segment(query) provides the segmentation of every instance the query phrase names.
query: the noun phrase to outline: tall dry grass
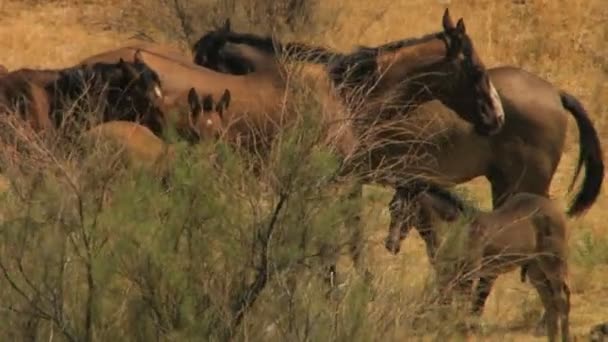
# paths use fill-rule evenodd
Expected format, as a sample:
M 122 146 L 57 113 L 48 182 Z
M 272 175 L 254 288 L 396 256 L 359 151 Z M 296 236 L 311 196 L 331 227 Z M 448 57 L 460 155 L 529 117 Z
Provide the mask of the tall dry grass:
M 603 138 L 608 132 L 608 84 L 606 76 L 608 65 L 605 55 L 608 39 L 608 8 L 602 0 L 528 0 L 522 5 L 512 1 L 461 0 L 449 2 L 453 17 L 464 16 L 467 28 L 488 67 L 508 64 L 520 66 L 577 95 L 586 106 Z M 171 1 L 162 1 L 166 7 L 156 7 L 162 0 L 130 1 L 36 1 L 26 2 L 9 0 L 0 3 L 0 63 L 10 68 L 26 67 L 63 67 L 102 50 L 118 46 L 133 36 L 144 34 L 158 40 L 186 47 L 188 41 L 216 22 L 221 22 L 227 10 L 218 9 L 195 15 L 190 24 L 193 32 L 184 37 L 181 23 L 171 16 Z M 377 276 L 373 287 L 376 293 L 373 304 L 363 306 L 361 298 L 369 298 L 364 287 L 351 287 L 341 309 L 365 310 L 366 317 L 333 316 L 363 340 L 372 340 L 381 335 L 385 338 L 397 340 L 413 335 L 438 338 L 449 336 L 453 330 L 448 326 L 429 336 L 430 329 L 422 329 L 421 335 L 412 328 L 409 318 L 418 314 L 419 298 L 426 295 L 429 270 L 421 240 L 408 238 L 399 257 L 390 256 L 383 248 L 381 238 L 385 234 L 388 216 L 385 208 L 391 195 L 380 189 L 368 188 L 365 195 L 365 221 L 371 240 L 369 260 Z M 308 30 L 276 26 L 281 36 L 300 39 L 347 51 L 357 44 L 376 44 L 438 30 L 445 2 L 420 0 L 404 1 L 335 0 L 318 2 L 315 9 L 315 21 Z M 606 277 L 608 241 L 603 223 L 608 217 L 605 210 L 608 200 L 604 190 L 596 205 L 584 218 L 571 222 L 573 308 L 571 323 L 574 334 L 583 335 L 593 323 L 608 320 Z M 523 340 L 532 339 L 528 331 L 541 308 L 531 288 L 519 283 L 517 274 L 500 279 L 488 303 L 485 315 L 484 339 Z M 567 197 L 566 189 L 573 173 L 578 149 L 576 131 L 571 120 L 566 150 L 551 188 L 552 196 L 562 199 Z M 300 310 L 297 319 L 305 319 L 313 326 L 321 321 L 310 318 L 331 314 L 320 307 L 310 307 L 306 298 L 295 295 L 288 302 Z M 243 337 L 256 340 L 281 331 L 284 321 L 274 322 L 261 320 L 252 322 Z M 245 14 L 238 12 L 234 21 L 235 29 L 268 33 L 272 29 L 264 22 L 249 22 Z M 465 187 L 487 207 L 489 202 L 489 191 L 485 180 L 476 180 Z M 269 313 L 271 298 L 261 298 L 259 311 Z M 367 336 L 355 329 L 357 325 L 380 335 Z M 315 292 L 317 284 L 312 281 L 309 290 Z M 144 12 L 148 17 L 134 16 Z M 211 6 L 216 2 L 206 1 Z

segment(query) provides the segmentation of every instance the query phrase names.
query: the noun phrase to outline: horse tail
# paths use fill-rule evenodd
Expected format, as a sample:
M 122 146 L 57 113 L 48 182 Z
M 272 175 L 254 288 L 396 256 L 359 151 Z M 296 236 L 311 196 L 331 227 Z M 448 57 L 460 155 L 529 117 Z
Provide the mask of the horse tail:
M 580 173 L 583 163 L 585 166 L 585 178 L 581 188 L 572 203 L 570 208 L 567 213 L 569 217 L 581 215 L 592 206 L 600 192 L 604 176 L 604 168 L 602 151 L 599 138 L 594 126 L 581 102 L 572 95 L 562 90 L 559 92 L 563 107 L 570 112 L 576 121 L 579 131 L 579 158 L 573 180 L 569 190 L 572 189 Z

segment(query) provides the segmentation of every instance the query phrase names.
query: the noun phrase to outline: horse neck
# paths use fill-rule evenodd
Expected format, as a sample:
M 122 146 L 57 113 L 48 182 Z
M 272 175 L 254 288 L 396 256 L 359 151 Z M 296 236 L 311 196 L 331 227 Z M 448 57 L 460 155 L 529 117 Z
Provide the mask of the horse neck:
M 373 92 L 391 95 L 395 93 L 399 98 L 403 98 L 414 105 L 436 99 L 441 98 L 445 90 L 453 81 L 445 78 L 456 74 L 450 70 L 452 63 L 448 60 L 445 42 L 438 38 L 433 38 L 417 44 L 409 45 L 394 49 L 384 49 L 379 52 L 376 58 L 377 70 L 379 76 Z

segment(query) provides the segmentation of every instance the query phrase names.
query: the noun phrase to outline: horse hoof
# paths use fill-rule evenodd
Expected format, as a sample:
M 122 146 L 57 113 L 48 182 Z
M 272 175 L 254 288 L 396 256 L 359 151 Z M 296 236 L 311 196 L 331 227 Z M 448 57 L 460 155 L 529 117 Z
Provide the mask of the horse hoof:
M 399 243 L 390 240 L 386 240 L 385 245 L 385 247 L 391 254 L 396 255 L 399 253 L 400 249 Z
M 546 329 L 544 324 L 540 325 L 539 325 L 534 329 L 533 336 L 538 337 L 542 337 L 546 336 Z

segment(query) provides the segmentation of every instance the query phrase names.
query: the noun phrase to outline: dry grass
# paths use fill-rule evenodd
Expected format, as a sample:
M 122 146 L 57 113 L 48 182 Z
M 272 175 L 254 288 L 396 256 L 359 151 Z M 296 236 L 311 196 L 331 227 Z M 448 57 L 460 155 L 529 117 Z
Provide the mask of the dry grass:
M 528 0 L 524 6 L 508 1 L 482 0 L 459 0 L 449 3 L 453 18 L 464 16 L 469 31 L 488 67 L 506 64 L 518 65 L 545 78 L 578 96 L 587 107 L 602 135 L 608 134 L 608 77 L 608 59 L 605 55 L 608 39 L 608 8 L 603 0 Z M 119 13 L 118 7 L 96 5 L 94 1 L 54 1 L 32 6 L 19 0 L 3 0 L 0 4 L 0 62 L 10 69 L 22 67 L 58 67 L 67 66 L 101 50 L 121 45 L 131 34 L 114 32 L 93 19 L 102 11 L 107 18 Z M 407 1 L 391 1 L 336 0 L 321 2 L 322 10 L 338 14 L 334 30 L 310 40 L 346 50 L 357 44 L 375 44 L 438 30 L 444 1 L 413 0 Z M 608 320 L 608 279 L 606 275 L 608 240 L 603 238 L 608 231 L 602 224 L 608 219 L 608 198 L 604 190 L 595 206 L 584 218 L 571 223 L 573 264 L 571 277 L 573 292 L 571 322 L 574 335 L 586 334 L 592 324 Z M 373 238 L 371 259 L 380 287 L 400 284 L 412 288 L 423 286 L 429 269 L 421 240 L 416 237 L 408 239 L 398 257 L 390 256 L 383 248 L 381 239 L 386 232 L 388 221 L 386 207 L 390 194 L 371 187 L 367 192 L 366 222 Z M 530 328 L 530 314 L 539 313 L 541 308 L 531 287 L 520 283 L 517 273 L 500 279 L 488 303 L 484 318 L 488 325 L 488 333 L 483 340 L 533 340 L 528 331 L 516 329 L 521 325 Z M 553 197 L 564 199 L 578 153 L 577 135 L 572 121 L 566 150 L 551 189 Z M 490 192 L 485 181 L 477 180 L 466 186 L 487 206 Z M 394 336 L 397 340 L 408 335 L 405 330 L 402 336 Z

